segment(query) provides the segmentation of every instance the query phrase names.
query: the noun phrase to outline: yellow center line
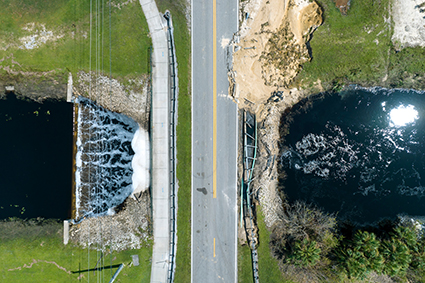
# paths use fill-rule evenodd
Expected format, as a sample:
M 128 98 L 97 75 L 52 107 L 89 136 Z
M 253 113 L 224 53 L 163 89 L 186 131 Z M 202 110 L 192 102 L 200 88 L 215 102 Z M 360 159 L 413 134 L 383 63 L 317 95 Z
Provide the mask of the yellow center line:
M 215 239 L 214 237 L 213 251 L 213 257 L 216 257 L 215 248 Z
M 217 56 L 216 29 L 216 0 L 213 0 L 213 198 L 216 198 L 217 178 L 217 156 L 216 158 L 217 152 L 217 74 L 216 76 L 217 67 L 216 60 Z

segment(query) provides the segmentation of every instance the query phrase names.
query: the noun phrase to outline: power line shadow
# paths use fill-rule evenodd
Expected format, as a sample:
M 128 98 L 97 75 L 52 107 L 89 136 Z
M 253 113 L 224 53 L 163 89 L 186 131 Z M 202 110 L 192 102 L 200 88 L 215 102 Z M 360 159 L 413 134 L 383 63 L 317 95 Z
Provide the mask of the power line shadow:
M 104 269 L 108 269 L 117 268 L 122 264 L 115 264 L 117 265 L 113 265 L 101 267 L 89 269 L 82 270 L 76 271 L 71 271 L 71 273 L 76 274 L 74 273 L 79 273 L 79 274 L 84 272 L 95 271 L 99 271 Z

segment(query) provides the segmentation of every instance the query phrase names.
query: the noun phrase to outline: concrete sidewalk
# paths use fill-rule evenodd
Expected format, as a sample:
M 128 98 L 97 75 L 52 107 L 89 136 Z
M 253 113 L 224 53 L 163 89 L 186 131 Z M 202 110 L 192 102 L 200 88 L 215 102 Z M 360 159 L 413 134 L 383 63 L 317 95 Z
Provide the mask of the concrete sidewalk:
M 170 171 L 169 140 L 170 136 L 169 129 L 169 63 L 166 28 L 167 25 L 165 20 L 159 13 L 156 4 L 154 0 L 139 0 L 148 23 L 153 45 L 152 103 L 152 127 L 151 131 L 152 137 L 152 182 L 153 228 L 154 242 L 152 259 L 151 282 L 167 282 L 169 266 L 170 230 Z

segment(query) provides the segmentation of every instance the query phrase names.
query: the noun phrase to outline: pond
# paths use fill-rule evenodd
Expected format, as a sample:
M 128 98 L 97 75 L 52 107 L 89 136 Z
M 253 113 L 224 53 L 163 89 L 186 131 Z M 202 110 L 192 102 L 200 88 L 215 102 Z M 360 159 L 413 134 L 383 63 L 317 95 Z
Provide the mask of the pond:
M 337 94 L 320 94 L 307 111 L 303 111 L 299 105 L 294 107 L 298 113 L 290 112 L 292 123 L 285 116 L 281 122 L 289 124 L 289 133 L 282 138 L 282 148 L 280 164 L 287 176 L 281 180 L 285 193 L 290 201 L 301 200 L 312 203 L 328 212 L 337 213 L 338 219 L 364 224 L 378 221 L 385 218 L 393 219 L 398 215 L 406 215 L 418 216 L 425 215 L 425 178 L 422 185 L 422 180 L 425 176 L 425 93 L 411 90 L 351 87 L 351 89 Z
M 72 124 L 73 122 L 72 105 L 63 101 L 46 100 L 42 103 L 17 98 L 14 94 L 9 94 L 6 99 L 0 100 L 0 129 L 1 133 L 0 146 L 0 154 L 1 158 L 0 167 L 0 219 L 5 219 L 10 217 L 29 218 L 39 217 L 65 219 L 70 217 L 72 181 L 72 158 L 73 136 Z

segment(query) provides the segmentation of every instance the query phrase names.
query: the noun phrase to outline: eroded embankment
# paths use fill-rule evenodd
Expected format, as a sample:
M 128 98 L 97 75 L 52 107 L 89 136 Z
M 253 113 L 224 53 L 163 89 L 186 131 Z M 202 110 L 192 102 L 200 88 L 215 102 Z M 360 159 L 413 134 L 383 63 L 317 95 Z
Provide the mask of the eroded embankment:
M 260 188 L 259 197 L 265 217 L 266 226 L 271 227 L 278 219 L 278 215 L 282 208 L 282 201 L 277 192 L 278 178 L 277 164 L 279 151 L 278 141 L 280 141 L 279 128 L 281 113 L 301 100 L 308 94 L 295 88 L 289 89 L 290 85 L 301 70 L 303 64 L 311 59 L 307 45 L 312 33 L 322 22 L 322 11 L 316 2 L 304 0 L 267 1 L 257 0 L 241 3 L 241 23 L 239 33 L 235 36 L 233 60 L 233 68 L 230 72 L 231 81 L 234 85 L 234 98 L 240 107 L 255 113 L 259 122 L 259 157 L 255 185 Z

